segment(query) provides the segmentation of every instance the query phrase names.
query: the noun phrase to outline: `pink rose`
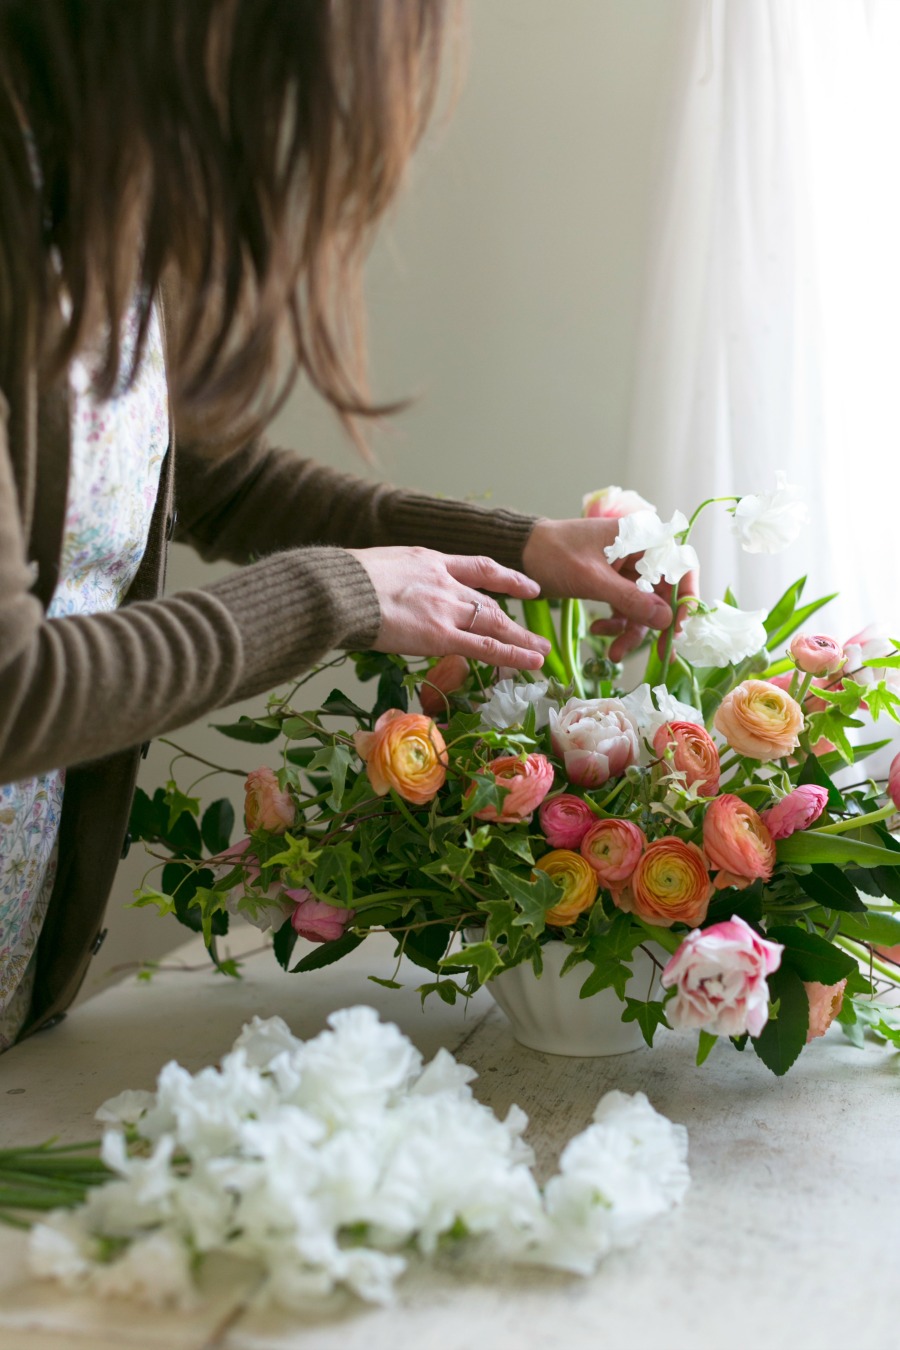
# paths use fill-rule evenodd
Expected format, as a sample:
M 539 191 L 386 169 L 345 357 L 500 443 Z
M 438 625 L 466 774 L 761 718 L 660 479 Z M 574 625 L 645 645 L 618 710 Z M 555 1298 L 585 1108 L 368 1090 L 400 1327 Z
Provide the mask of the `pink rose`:
M 469 675 L 469 662 L 464 656 L 450 654 L 443 657 L 424 674 L 422 684 L 419 689 L 419 699 L 423 713 L 433 718 L 446 717 L 448 706 L 445 696 L 454 692 L 463 686 Z
M 580 852 L 594 870 L 601 884 L 612 890 L 620 889 L 631 877 L 647 844 L 646 836 L 638 826 L 631 822 L 615 818 L 594 821 L 580 843 Z
M 844 650 L 834 638 L 824 635 L 816 635 L 797 634 L 790 643 L 789 653 L 800 671 L 814 676 L 822 677 L 834 674 L 843 667 L 845 659 Z
M 713 925 L 704 931 L 693 930 L 669 960 L 660 979 L 664 988 L 677 987 L 676 995 L 665 1007 L 672 1028 L 680 1030 L 701 1029 L 715 1035 L 739 1036 L 747 1033 L 755 1037 L 761 1033 L 768 1019 L 769 995 L 766 977 L 779 968 L 783 946 L 761 938 L 744 920 L 734 916 L 731 920 Z
M 489 805 L 474 813 L 476 819 L 493 822 L 514 823 L 530 820 L 533 812 L 552 788 L 555 770 L 549 760 L 542 754 L 532 753 L 523 760 L 516 756 L 504 756 L 493 760 L 484 771 L 492 775 L 498 787 L 508 789 L 499 812 L 493 805 Z
M 572 794 L 565 793 L 541 803 L 539 813 L 540 824 L 545 836 L 552 847 L 577 851 L 586 833 L 597 818 L 584 800 Z
M 714 741 L 704 727 L 685 721 L 666 722 L 658 728 L 653 738 L 654 753 L 662 760 L 671 751 L 671 764 L 676 771 L 685 775 L 684 781 L 689 786 L 695 785 L 699 794 L 712 797 L 718 792 L 720 777 L 720 757 Z
M 888 777 L 888 792 L 895 807 L 900 811 L 900 753 L 892 761 L 890 767 Z
M 763 813 L 760 817 L 774 840 L 787 838 L 795 832 L 806 828 L 820 817 L 827 803 L 828 793 L 825 788 L 811 784 L 805 784 L 795 789 Z
M 614 486 L 610 486 L 585 495 L 582 502 L 582 517 L 590 518 L 618 519 L 642 510 L 654 510 L 651 504 L 635 491 Z
M 842 1008 L 844 990 L 847 982 L 846 978 L 833 985 L 825 985 L 818 982 L 803 982 L 809 1003 L 809 1027 L 806 1041 L 807 1045 L 816 1037 L 823 1036 Z
M 346 928 L 356 915 L 354 910 L 340 908 L 314 898 L 307 888 L 284 890 L 284 894 L 295 904 L 291 917 L 292 927 L 299 936 L 313 942 L 326 942 L 335 940 L 343 935 Z
M 560 711 L 552 707 L 549 713 L 552 745 L 555 753 L 562 759 L 570 782 L 583 787 L 597 787 L 618 776 L 639 759 L 639 743 L 636 727 L 621 701 L 613 698 L 587 700 L 571 697 Z
M 249 773 L 245 783 L 245 820 L 248 831 L 265 830 L 273 834 L 284 834 L 296 821 L 296 806 L 290 793 L 281 789 L 274 771 L 267 767 L 262 767 Z
M 712 801 L 706 811 L 703 824 L 703 849 L 712 867 L 719 869 L 714 883 L 717 889 L 733 886 L 742 890 L 758 877 L 766 881 L 771 877 L 776 857 L 774 840 L 757 812 L 740 798 L 732 794 L 723 794 Z

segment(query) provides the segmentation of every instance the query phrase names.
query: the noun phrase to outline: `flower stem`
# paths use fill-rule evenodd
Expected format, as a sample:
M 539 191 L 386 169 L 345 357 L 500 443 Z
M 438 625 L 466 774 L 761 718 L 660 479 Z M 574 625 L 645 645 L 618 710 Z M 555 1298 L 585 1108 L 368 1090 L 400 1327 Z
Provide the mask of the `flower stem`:
M 897 809 L 892 802 L 884 807 L 867 814 L 853 817 L 824 826 L 809 833 L 816 834 L 838 834 L 880 822 L 894 815 Z

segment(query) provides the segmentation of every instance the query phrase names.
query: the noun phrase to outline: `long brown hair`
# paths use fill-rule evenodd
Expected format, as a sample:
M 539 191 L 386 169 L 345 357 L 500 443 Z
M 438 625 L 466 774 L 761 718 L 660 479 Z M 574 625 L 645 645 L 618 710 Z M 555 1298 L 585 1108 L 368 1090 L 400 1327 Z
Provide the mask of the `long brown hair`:
M 38 365 L 46 379 L 55 378 L 88 339 L 99 344 L 96 391 L 108 397 L 120 377 L 122 316 L 137 297 L 141 329 L 132 370 L 137 369 L 154 299 L 169 276 L 180 299 L 178 323 L 170 340 L 170 384 L 176 408 L 195 428 L 222 430 L 238 419 L 270 412 L 291 377 L 278 367 L 278 345 L 287 324 L 300 369 L 344 417 L 372 412 L 365 385 L 360 269 L 373 226 L 394 197 L 433 104 L 448 0 L 0 0 L 0 389 L 22 361 Z

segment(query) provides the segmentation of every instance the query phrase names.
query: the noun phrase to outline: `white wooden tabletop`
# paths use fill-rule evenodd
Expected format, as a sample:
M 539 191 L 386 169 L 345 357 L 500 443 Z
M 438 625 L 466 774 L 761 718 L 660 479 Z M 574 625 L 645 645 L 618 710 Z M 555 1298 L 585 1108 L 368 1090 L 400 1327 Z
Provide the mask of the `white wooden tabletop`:
M 0 1350 L 354 1350 L 467 1350 L 477 1344 L 496 1350 L 599 1350 L 844 1350 L 898 1350 L 900 1340 L 896 1268 L 900 1221 L 900 1055 L 873 1047 L 860 1053 L 835 1030 L 808 1049 L 786 1079 L 776 1080 L 755 1056 L 718 1045 L 702 1070 L 693 1067 L 694 1039 L 664 1034 L 655 1048 L 609 1059 L 573 1060 L 526 1051 L 514 1042 L 505 1019 L 484 991 L 464 1009 L 430 1000 L 424 1012 L 414 989 L 424 973 L 402 966 L 403 991 L 388 991 L 365 978 L 394 974 L 388 947 L 367 944 L 340 965 L 305 976 L 285 976 L 269 954 L 249 958 L 241 982 L 206 971 L 160 971 L 148 985 L 131 979 L 75 1009 L 61 1025 L 0 1056 L 0 1145 L 94 1138 L 93 1112 L 105 1098 L 127 1087 L 153 1087 L 161 1064 L 174 1057 L 193 1071 L 220 1058 L 251 1014 L 281 1014 L 300 1037 L 315 1035 L 334 1008 L 366 1002 L 402 1028 L 428 1057 L 443 1045 L 479 1072 L 476 1093 L 500 1114 L 516 1101 L 531 1117 L 529 1137 L 544 1172 L 552 1171 L 563 1144 L 586 1125 L 597 1100 L 607 1089 L 644 1090 L 656 1108 L 689 1128 L 692 1187 L 683 1206 L 647 1230 L 637 1249 L 610 1258 L 591 1280 L 539 1272 L 471 1271 L 446 1258 L 438 1267 L 416 1267 L 401 1281 L 397 1305 L 382 1310 L 342 1297 L 304 1319 L 248 1310 L 250 1289 L 239 1271 L 217 1268 L 208 1275 L 205 1305 L 194 1313 L 154 1313 L 129 1305 L 74 1298 L 24 1278 L 21 1234 L 0 1228 Z M 193 941 L 165 964 L 198 965 L 203 950 Z M 233 946 L 257 943 L 252 931 Z

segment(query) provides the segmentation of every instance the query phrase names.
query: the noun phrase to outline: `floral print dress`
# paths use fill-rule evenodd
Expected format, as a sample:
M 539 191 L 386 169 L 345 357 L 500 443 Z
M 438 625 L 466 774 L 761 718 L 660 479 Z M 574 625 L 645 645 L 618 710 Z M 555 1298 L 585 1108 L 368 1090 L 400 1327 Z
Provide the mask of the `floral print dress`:
M 48 618 L 116 610 L 127 592 L 143 557 L 168 441 L 168 403 L 161 334 L 154 310 L 140 370 L 132 387 L 100 404 L 90 393 L 91 374 L 88 362 L 76 359 L 70 371 L 72 420 L 70 472 L 59 581 L 48 609 Z M 12 1045 L 27 1018 L 33 989 L 37 944 L 56 874 L 58 835 L 66 773 L 60 769 L 0 787 L 0 1051 Z M 139 321 L 136 308 L 126 316 L 121 369 L 129 370 Z

